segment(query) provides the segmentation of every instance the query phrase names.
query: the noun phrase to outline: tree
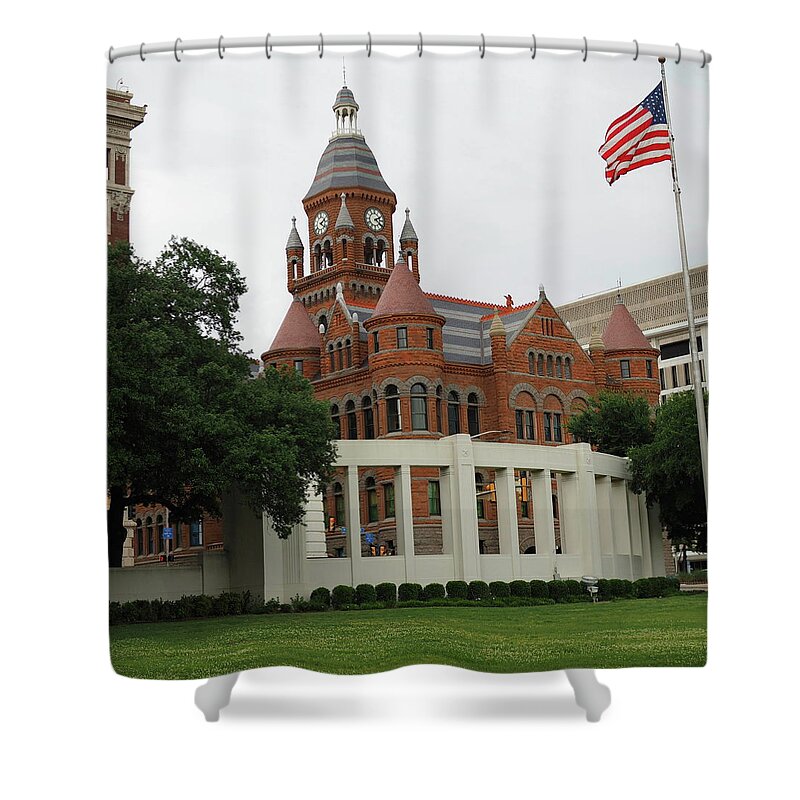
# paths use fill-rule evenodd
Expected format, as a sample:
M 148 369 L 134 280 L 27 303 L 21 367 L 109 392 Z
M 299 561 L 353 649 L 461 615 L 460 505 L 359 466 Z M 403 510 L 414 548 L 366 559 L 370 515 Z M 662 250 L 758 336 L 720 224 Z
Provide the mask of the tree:
M 673 544 L 684 545 L 704 553 L 707 549 L 707 520 L 695 401 L 692 390 L 671 394 L 656 412 L 653 441 L 630 450 L 634 492 L 647 492 L 648 504 L 659 503 L 660 518 Z M 708 397 L 706 393 L 705 400 L 707 409 Z
M 288 536 L 292 526 L 301 520 L 309 486 L 321 490 L 335 458 L 333 430 L 326 404 L 316 400 L 309 382 L 293 370 L 267 370 L 259 379 L 251 379 L 249 358 L 239 347 L 242 337 L 235 327 L 240 297 L 247 287 L 234 262 L 188 239 L 172 239 L 153 265 L 138 258 L 127 243 L 109 246 L 108 268 L 108 546 L 110 566 L 120 566 L 125 535 L 124 507 L 137 504 L 161 504 L 169 509 L 171 522 L 189 522 L 204 513 L 219 517 L 223 494 L 237 486 L 253 510 L 268 512 L 279 535 Z
M 602 391 L 589 401 L 589 407 L 586 411 L 571 418 L 568 423 L 568 429 L 575 438 L 589 443 L 597 447 L 601 452 L 619 456 L 626 456 L 631 447 L 645 444 L 651 441 L 653 433 L 652 411 L 644 396 L 625 393 Z

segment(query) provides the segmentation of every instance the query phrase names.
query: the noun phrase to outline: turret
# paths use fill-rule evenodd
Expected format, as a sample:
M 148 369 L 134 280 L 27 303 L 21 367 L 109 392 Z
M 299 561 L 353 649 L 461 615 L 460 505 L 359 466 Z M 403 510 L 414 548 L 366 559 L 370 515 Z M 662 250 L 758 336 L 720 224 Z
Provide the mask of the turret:
M 410 211 L 407 207 L 405 210 L 406 217 L 404 225 L 400 235 L 400 250 L 404 254 L 406 262 L 411 265 L 411 269 L 418 283 L 420 279 L 419 275 L 418 254 L 418 238 L 416 232 L 410 219 Z
M 304 247 L 296 227 L 296 217 L 292 217 L 292 225 L 286 246 L 287 276 L 287 287 L 290 293 L 293 289 L 296 281 L 300 279 L 304 276 Z
M 354 238 L 355 232 L 355 226 L 346 203 L 346 195 L 343 191 L 340 196 L 341 204 L 335 225 L 335 232 L 337 239 L 338 254 L 340 263 L 345 266 L 351 261 L 355 260 Z
M 277 333 L 270 347 L 261 357 L 265 368 L 286 366 L 295 369 L 310 380 L 316 378 L 320 371 L 320 358 L 321 338 L 320 333 L 301 302 L 295 299 L 291 304 Z
M 495 394 L 495 407 L 497 411 L 496 430 L 513 430 L 508 402 L 508 374 L 509 364 L 506 333 L 506 329 L 496 309 L 489 332 L 491 342 L 492 366 Z
M 604 389 L 606 385 L 605 348 L 603 341 L 596 324 L 592 324 L 592 331 L 589 343 L 589 355 L 593 364 L 593 368 L 594 382 L 599 389 Z

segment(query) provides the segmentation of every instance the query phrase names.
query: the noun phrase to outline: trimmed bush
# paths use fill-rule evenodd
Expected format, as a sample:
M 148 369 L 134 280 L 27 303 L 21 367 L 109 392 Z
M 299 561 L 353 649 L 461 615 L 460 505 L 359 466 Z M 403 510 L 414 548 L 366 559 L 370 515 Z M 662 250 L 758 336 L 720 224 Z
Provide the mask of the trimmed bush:
M 402 602 L 421 600 L 422 586 L 416 583 L 402 583 L 398 588 L 398 600 Z
M 531 580 L 529 584 L 531 592 L 531 597 L 536 598 L 549 598 L 549 591 L 547 582 L 543 580 Z
M 370 584 L 359 584 L 355 590 L 355 602 L 360 605 L 375 603 L 377 599 L 376 590 L 374 586 Z
M 355 592 L 352 586 L 346 585 L 336 585 L 331 594 L 331 603 L 334 608 L 339 609 L 347 605 L 353 605 L 355 601 Z
M 522 580 L 514 580 L 509 583 L 510 596 L 515 597 L 531 597 L 531 588 L 529 582 Z
M 478 580 L 469 582 L 468 587 L 468 600 L 485 600 L 490 598 L 491 596 L 488 583 Z
M 566 598 L 568 597 L 568 589 L 565 581 L 561 580 L 553 580 L 547 583 L 548 589 L 549 597 L 558 603 L 561 602 L 566 602 Z
M 320 605 L 326 608 L 330 606 L 331 600 L 331 591 L 325 587 L 318 587 L 311 592 L 309 599 L 310 603 L 316 605 Z
M 510 588 L 508 583 L 503 581 L 493 581 L 489 583 L 489 589 L 492 596 L 496 598 L 510 597 Z
M 446 585 L 446 593 L 448 598 L 464 599 L 468 599 L 468 584 L 464 581 L 453 580 L 455 581 L 448 581 Z
M 440 599 L 445 597 L 445 587 L 439 583 L 432 583 L 427 585 L 423 588 L 421 597 L 424 600 Z
M 585 593 L 588 597 L 588 593 L 586 589 L 580 581 L 572 579 L 568 579 L 564 581 L 566 587 L 568 596 L 575 597 L 582 597 Z
M 389 604 L 395 604 L 397 601 L 397 586 L 393 583 L 384 582 L 377 585 L 376 587 L 376 600 Z
M 657 577 L 643 578 L 636 581 L 631 585 L 637 598 L 642 598 L 665 597 L 674 594 L 680 590 L 680 586 L 679 579 L 672 577 Z

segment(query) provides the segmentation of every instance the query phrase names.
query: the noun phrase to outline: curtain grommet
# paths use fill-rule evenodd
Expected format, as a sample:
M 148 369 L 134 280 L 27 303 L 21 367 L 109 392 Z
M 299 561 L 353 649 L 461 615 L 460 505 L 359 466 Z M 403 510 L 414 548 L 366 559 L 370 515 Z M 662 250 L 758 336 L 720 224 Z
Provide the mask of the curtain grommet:
M 110 46 L 108 50 L 107 56 L 110 64 L 113 64 L 113 59 L 112 54 L 113 46 Z
M 146 60 L 143 53 L 143 48 L 145 44 L 143 41 L 140 45 L 139 52 L 140 58 L 143 63 Z
M 220 59 L 222 60 L 223 58 L 224 47 L 222 45 L 223 37 L 221 34 L 218 40 L 218 54 Z
M 704 50 L 699 51 L 702 53 L 703 57 L 703 61 L 701 65 L 701 68 L 705 68 L 705 67 L 707 63 L 707 58 L 706 54 Z
M 583 62 L 586 62 L 588 54 L 588 42 L 586 37 L 584 36 L 583 38 L 584 46 L 582 50 L 583 54 Z
M 480 54 L 480 58 L 483 59 L 485 55 L 486 48 L 485 43 L 485 37 L 483 33 L 480 34 L 481 38 L 481 44 L 479 47 Z
M 271 59 L 271 52 L 272 48 L 269 42 L 271 34 L 269 32 L 265 38 L 265 54 L 267 59 Z

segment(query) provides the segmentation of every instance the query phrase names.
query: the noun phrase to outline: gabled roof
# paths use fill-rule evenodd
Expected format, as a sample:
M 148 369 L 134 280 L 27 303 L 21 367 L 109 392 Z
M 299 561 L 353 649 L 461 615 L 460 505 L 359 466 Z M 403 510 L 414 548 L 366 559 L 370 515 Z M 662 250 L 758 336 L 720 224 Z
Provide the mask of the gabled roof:
M 611 316 L 602 337 L 606 352 L 632 350 L 653 350 L 652 346 L 646 338 L 622 301 L 619 297 L 613 308 Z
M 437 312 L 420 287 L 413 273 L 409 268 L 401 253 L 400 254 L 373 313 L 372 317 L 395 314 L 418 314 L 437 315 Z
M 284 349 L 296 349 L 319 348 L 321 343 L 318 330 L 302 303 L 298 300 L 294 300 L 291 304 L 271 345 L 267 352 Z

